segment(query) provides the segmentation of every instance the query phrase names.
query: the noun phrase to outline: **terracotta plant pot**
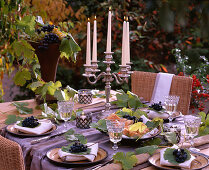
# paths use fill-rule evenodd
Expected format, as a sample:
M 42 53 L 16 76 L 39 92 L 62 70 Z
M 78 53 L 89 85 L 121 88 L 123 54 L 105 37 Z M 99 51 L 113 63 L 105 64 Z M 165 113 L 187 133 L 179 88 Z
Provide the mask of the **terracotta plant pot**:
M 46 82 L 53 81 L 53 83 L 56 79 L 57 66 L 59 61 L 60 56 L 59 45 L 61 44 L 57 43 L 51 44 L 48 45 L 48 49 L 39 49 L 38 46 L 40 45 L 39 43 L 31 42 L 30 43 L 35 50 L 35 52 L 39 60 L 40 65 L 41 75 L 42 79 Z

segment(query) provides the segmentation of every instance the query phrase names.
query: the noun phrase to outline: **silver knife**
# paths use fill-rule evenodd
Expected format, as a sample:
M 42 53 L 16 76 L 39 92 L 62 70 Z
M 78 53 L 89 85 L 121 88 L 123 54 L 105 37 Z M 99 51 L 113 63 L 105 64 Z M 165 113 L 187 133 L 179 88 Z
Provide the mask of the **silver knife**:
M 87 170 L 96 170 L 112 162 L 113 160 L 113 158 L 111 158 L 111 159 L 104 163 L 96 165 L 90 168 L 85 169 Z
M 64 134 L 66 131 L 67 133 L 67 130 L 63 130 L 55 134 L 50 136 L 46 136 L 38 139 L 32 140 L 30 143 L 31 145 L 36 144 L 44 140 L 47 140 L 54 137 Z

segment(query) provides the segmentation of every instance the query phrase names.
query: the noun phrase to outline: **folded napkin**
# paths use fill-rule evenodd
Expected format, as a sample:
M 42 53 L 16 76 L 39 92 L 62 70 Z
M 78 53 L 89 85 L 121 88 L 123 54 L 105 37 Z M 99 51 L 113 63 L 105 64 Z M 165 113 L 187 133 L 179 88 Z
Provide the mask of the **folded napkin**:
M 39 120 L 40 125 L 34 128 L 24 127 L 17 125 L 21 122 L 19 120 L 14 126 L 14 128 L 18 130 L 19 131 L 30 134 L 35 134 L 39 135 L 44 133 L 48 131 L 52 128 L 52 124 L 53 125 L 51 121 L 46 119 L 42 119 L 44 120 Z
M 153 119 L 157 117 L 161 118 L 162 119 L 168 119 L 169 115 L 166 113 L 162 113 L 164 112 L 160 113 L 156 112 L 157 111 L 149 110 L 149 112 L 147 114 L 149 118 Z
M 158 73 L 156 77 L 155 85 L 154 88 L 151 100 L 151 102 L 158 103 L 160 100 L 163 104 L 164 102 L 164 98 L 169 95 L 171 85 L 173 76 L 174 76 L 174 74 L 162 73 Z
M 101 170 L 122 170 L 122 166 L 121 163 L 110 163 L 112 164 L 107 164 L 107 165 L 100 168 L 98 169 Z M 150 155 L 146 153 L 144 153 L 142 154 L 136 155 L 137 160 L 138 160 L 135 166 L 139 165 L 143 163 L 144 163 L 149 159 Z
M 188 168 L 189 169 L 191 165 L 191 162 L 196 158 L 192 155 L 191 154 L 191 158 L 188 160 L 184 162 L 177 165 L 175 165 L 171 163 L 167 160 L 164 159 L 164 155 L 165 151 L 167 148 L 165 148 L 161 150 L 160 153 L 160 163 L 161 165 L 170 166 L 177 166 L 183 168 Z M 178 149 L 178 146 L 174 145 L 174 146 L 170 148 L 173 148 Z
M 70 153 L 64 152 L 60 149 L 58 152 L 59 157 L 64 161 L 70 161 L 68 162 L 75 161 L 88 160 L 92 162 L 93 162 L 96 156 L 97 156 L 98 148 L 98 143 L 87 143 L 87 147 L 88 145 L 90 149 L 91 147 L 91 151 L 90 154 L 86 155 L 78 155 Z

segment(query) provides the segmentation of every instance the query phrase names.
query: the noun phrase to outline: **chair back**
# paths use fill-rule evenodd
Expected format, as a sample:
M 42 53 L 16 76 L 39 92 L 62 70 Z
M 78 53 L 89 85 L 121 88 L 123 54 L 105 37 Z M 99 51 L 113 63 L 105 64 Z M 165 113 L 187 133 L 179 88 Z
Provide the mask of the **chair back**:
M 22 150 L 19 144 L 15 142 L 5 138 L 4 137 L 0 135 L 0 169 L 3 170 L 25 170 L 23 156 Z
M 175 75 L 172 80 L 172 82 L 170 90 L 170 95 L 173 95 L 180 96 L 180 99 L 178 105 L 177 110 L 180 111 L 184 114 L 188 114 L 189 112 L 190 101 L 191 97 L 192 87 L 192 78 L 183 76 L 177 76 Z M 132 92 L 136 94 L 140 97 L 142 97 L 146 100 L 150 102 L 154 88 L 156 79 L 157 73 L 144 72 L 140 71 L 134 71 L 132 75 L 131 76 L 131 80 Z

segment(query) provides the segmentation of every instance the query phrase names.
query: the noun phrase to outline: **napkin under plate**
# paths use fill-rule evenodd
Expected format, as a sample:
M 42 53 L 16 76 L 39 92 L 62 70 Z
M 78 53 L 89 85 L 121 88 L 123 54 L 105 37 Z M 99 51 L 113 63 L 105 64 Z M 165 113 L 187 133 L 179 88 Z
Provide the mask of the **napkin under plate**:
M 171 163 L 167 160 L 164 159 L 164 155 L 165 151 L 167 148 L 163 149 L 160 151 L 160 163 L 161 165 L 170 166 L 177 166 L 183 168 L 188 168 L 189 169 L 191 165 L 192 161 L 196 158 L 192 155 L 191 154 L 191 158 L 188 160 L 184 162 L 177 165 L 175 165 Z M 178 146 L 174 145 L 174 146 L 170 148 L 173 148 L 178 149 Z
M 35 134 L 39 135 L 44 133 L 48 131 L 52 128 L 53 125 L 51 121 L 46 119 L 41 120 L 37 121 L 41 124 L 39 126 L 32 128 L 19 126 L 18 124 L 21 122 L 19 120 L 14 126 L 14 128 L 21 132 L 31 134 Z
M 98 150 L 98 143 L 87 143 L 87 146 L 90 146 L 87 148 L 90 148 L 91 149 L 90 154 L 86 155 L 78 155 L 66 152 L 65 152 L 60 149 L 58 152 L 59 157 L 64 161 L 68 161 L 71 162 L 75 161 L 88 160 L 92 162 L 93 162 L 96 156 L 97 156 Z

